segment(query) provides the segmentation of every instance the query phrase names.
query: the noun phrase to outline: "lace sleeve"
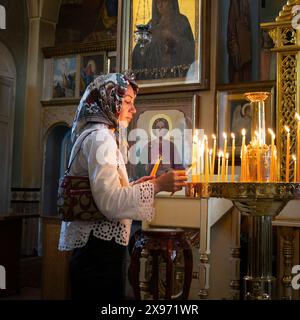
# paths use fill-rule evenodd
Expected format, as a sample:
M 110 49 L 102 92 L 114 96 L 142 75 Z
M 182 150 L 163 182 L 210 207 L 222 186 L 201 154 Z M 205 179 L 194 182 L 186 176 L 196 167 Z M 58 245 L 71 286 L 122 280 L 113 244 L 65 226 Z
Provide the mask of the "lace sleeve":
M 154 184 L 149 182 L 145 182 L 135 186 L 135 187 L 137 191 L 138 203 L 139 209 L 138 207 L 138 212 L 141 219 L 141 220 L 145 220 L 150 221 L 153 219 L 155 213 L 154 204 Z

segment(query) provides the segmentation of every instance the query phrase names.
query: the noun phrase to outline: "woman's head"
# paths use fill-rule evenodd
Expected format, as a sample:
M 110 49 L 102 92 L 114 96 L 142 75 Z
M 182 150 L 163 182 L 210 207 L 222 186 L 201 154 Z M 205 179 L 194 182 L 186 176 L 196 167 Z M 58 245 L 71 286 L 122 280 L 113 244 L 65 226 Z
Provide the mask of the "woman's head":
M 113 73 L 111 74 L 103 75 L 96 78 L 88 86 L 78 106 L 72 128 L 72 140 L 75 141 L 88 123 L 102 123 L 107 125 L 111 128 L 117 128 L 123 100 L 130 86 L 135 98 L 135 96 L 138 90 L 138 87 L 133 77 L 129 77 L 119 73 Z
M 152 19 L 154 22 L 159 20 L 165 16 L 169 14 L 174 15 L 174 14 L 178 14 L 180 13 L 179 9 L 178 0 L 153 0 L 152 9 Z
M 136 93 L 132 86 L 130 85 L 129 85 L 125 94 L 122 100 L 122 104 L 121 109 L 118 115 L 118 117 L 119 123 L 122 128 L 127 128 L 133 117 L 133 114 L 136 113 L 136 109 L 134 103 L 136 97 Z

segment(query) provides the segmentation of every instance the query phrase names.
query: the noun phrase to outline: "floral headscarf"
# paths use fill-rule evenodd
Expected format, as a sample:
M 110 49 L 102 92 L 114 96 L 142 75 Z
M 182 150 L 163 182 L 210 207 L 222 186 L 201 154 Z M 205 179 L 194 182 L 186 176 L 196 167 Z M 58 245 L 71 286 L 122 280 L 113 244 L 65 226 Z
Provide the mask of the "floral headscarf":
M 113 73 L 111 74 L 103 75 L 98 77 L 88 85 L 83 96 L 78 106 L 72 127 L 72 142 L 74 143 L 88 123 L 102 123 L 107 125 L 111 128 L 118 129 L 118 115 L 121 109 L 122 104 L 122 100 L 129 85 L 131 85 L 137 94 L 138 87 L 133 77 L 124 75 L 119 73 Z

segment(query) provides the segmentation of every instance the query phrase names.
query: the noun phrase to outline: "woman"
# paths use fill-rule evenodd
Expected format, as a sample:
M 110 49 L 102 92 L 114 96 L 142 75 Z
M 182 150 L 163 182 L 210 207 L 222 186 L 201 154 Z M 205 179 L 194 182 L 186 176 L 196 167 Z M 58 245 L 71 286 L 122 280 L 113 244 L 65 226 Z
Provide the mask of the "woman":
M 152 18 L 148 24 L 151 28 L 152 36 L 151 42 L 145 47 L 144 51 L 140 48 L 138 44 L 134 48 L 132 56 L 132 70 L 139 70 L 148 69 L 147 74 L 153 76 L 153 72 L 158 72 L 159 78 L 174 77 L 178 77 L 185 76 L 190 66 L 194 62 L 195 56 L 195 43 L 194 38 L 190 24 L 186 16 L 180 13 L 178 0 L 153 0 L 152 7 Z M 139 71 L 140 78 L 142 79 L 142 73 Z
M 152 220 L 154 213 L 153 206 L 154 194 L 160 191 L 168 191 L 172 192 L 180 190 L 185 183 L 186 177 L 185 172 L 168 172 L 155 179 L 149 177 L 145 177 L 137 181 L 133 185 L 129 184 L 124 161 L 119 146 L 118 138 L 119 129 L 127 127 L 136 111 L 134 103 L 138 88 L 134 80 L 120 74 L 109 74 L 97 78 L 88 86 L 80 102 L 72 127 L 72 138 L 74 143 L 70 159 L 80 150 L 76 156 L 71 166 L 70 175 L 89 176 L 91 188 L 94 200 L 99 210 L 105 215 L 106 219 L 96 222 L 62 222 L 59 250 L 74 250 L 70 263 L 71 287 L 71 299 L 120 299 L 124 297 L 125 255 L 130 233 L 130 229 L 132 220 Z

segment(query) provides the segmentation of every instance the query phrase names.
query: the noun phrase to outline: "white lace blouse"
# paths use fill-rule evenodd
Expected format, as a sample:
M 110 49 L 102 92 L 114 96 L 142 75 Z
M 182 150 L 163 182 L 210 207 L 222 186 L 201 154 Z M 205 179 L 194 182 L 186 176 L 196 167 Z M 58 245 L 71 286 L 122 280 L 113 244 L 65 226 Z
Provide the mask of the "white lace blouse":
M 93 231 L 94 236 L 104 240 L 110 240 L 114 238 L 115 242 L 125 246 L 128 244 L 132 220 L 145 220 L 150 221 L 154 215 L 154 184 L 147 182 L 130 186 L 126 169 L 122 155 L 116 144 L 113 132 L 104 125 L 100 124 L 94 124 L 83 132 L 76 142 L 70 158 L 71 160 L 82 142 L 81 148 L 74 161 L 71 167 L 70 175 L 89 176 L 91 188 L 96 205 L 106 217 L 108 219 L 97 222 L 84 222 L 80 221 L 68 222 L 62 222 L 59 243 L 59 250 L 70 250 L 84 246 L 87 242 L 91 231 Z M 83 140 L 87 133 L 96 129 L 98 130 L 92 132 Z

